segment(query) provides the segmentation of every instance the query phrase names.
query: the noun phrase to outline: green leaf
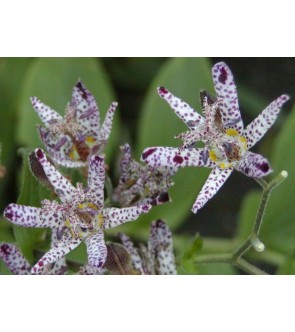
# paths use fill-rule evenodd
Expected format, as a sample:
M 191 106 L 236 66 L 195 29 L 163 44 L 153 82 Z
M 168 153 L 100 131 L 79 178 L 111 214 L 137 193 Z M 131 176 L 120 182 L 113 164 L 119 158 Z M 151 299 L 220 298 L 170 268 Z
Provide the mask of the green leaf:
M 19 151 L 22 156 L 23 160 L 23 166 L 21 180 L 21 189 L 19 197 L 17 201 L 18 204 L 37 207 L 40 207 L 41 201 L 45 198 L 49 196 L 49 191 L 45 187 L 41 186 L 32 174 L 29 167 L 28 160 L 28 153 L 31 152 L 31 149 L 20 149 Z M 46 235 L 46 230 L 44 229 L 29 228 L 13 225 L 14 233 L 16 241 L 22 252 L 29 262 L 34 262 L 34 256 L 33 252 L 35 248 L 43 242 L 44 242 Z
M 202 249 L 203 241 L 199 233 L 197 233 L 187 246 L 185 250 L 184 251 L 182 258 L 182 262 L 189 261 L 193 260 L 200 250 Z
M 0 242 L 7 242 L 11 243 L 15 242 L 15 238 L 13 232 L 12 224 L 3 218 L 0 218 Z
M 12 181 L 13 174 L 17 171 L 15 169 L 16 161 L 16 143 L 15 139 L 17 116 L 17 111 L 19 106 L 21 90 L 22 90 L 24 82 L 24 78 L 33 60 L 32 58 L 2 58 L 0 61 L 0 115 L 1 119 L 0 124 L 0 141 L 2 144 L 2 151 L 0 161 L 0 165 L 4 165 L 7 171 L 6 176 L 2 179 L 0 179 L 0 194 L 2 198 L 0 203 L 1 207 L 4 207 L 9 199 L 14 190 L 10 187 L 9 197 L 7 194 L 3 195 L 3 191 L 6 190 Z
M 40 99 L 47 105 L 54 109 L 62 115 L 64 115 L 64 111 L 67 104 L 71 99 L 72 89 L 80 78 L 86 86 L 96 98 L 101 114 L 102 121 L 106 112 L 111 103 L 115 98 L 107 76 L 99 60 L 91 58 L 41 58 L 34 61 L 26 78 L 25 85 L 22 94 L 21 107 L 19 115 L 18 138 L 21 144 L 30 147 L 38 147 L 42 144 L 35 128 L 35 124 L 41 124 L 41 121 L 31 105 L 29 97 L 36 96 Z M 119 114 L 116 114 L 109 142 L 106 151 L 107 160 L 109 160 L 113 151 L 118 152 L 116 147 L 119 135 Z
M 159 86 L 165 86 L 173 93 L 194 107 L 196 111 L 200 111 L 199 93 L 201 89 L 205 89 L 210 92 L 214 92 L 211 76 L 211 66 L 209 60 L 202 58 L 174 58 L 168 60 L 156 77 L 152 83 L 144 103 L 139 122 L 138 137 L 136 149 L 136 157 L 139 158 L 144 148 L 151 146 L 172 146 L 176 147 L 180 146 L 180 142 L 172 138 L 176 135 L 187 130 L 185 125 L 174 113 L 166 102 L 158 96 L 156 88 Z M 182 169 L 174 176 L 175 185 L 170 189 L 170 193 L 173 203 L 168 203 L 153 208 L 149 214 L 140 217 L 140 222 L 143 227 L 142 221 L 162 218 L 167 219 L 170 227 L 174 229 L 181 224 L 190 213 L 191 208 L 195 200 L 209 173 L 209 169 L 203 169 L 194 167 Z M 130 231 L 132 231 L 132 226 L 129 227 Z

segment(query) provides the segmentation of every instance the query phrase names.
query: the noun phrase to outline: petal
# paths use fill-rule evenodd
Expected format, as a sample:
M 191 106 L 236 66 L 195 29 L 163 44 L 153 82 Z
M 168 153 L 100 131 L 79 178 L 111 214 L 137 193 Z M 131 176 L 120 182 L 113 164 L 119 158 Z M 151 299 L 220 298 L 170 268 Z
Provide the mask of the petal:
M 153 167 L 158 167 L 162 166 L 175 168 L 191 166 L 199 166 L 214 167 L 214 166 L 208 157 L 208 153 L 207 150 L 200 148 L 192 148 L 180 150 L 178 148 L 168 147 L 151 147 L 144 150 L 141 157 L 141 160 L 144 161 Z
M 107 258 L 107 248 L 104 239 L 104 235 L 102 229 L 95 234 L 86 238 L 85 242 L 87 247 L 88 261 L 90 265 L 97 268 L 101 268 L 104 264 Z
M 0 246 L 0 256 L 10 271 L 18 275 L 27 275 L 31 274 L 30 271 L 30 265 L 20 251 L 16 246 L 12 244 L 5 243 Z
M 101 275 L 105 274 L 107 270 L 102 268 L 98 269 L 88 264 L 80 268 L 79 272 L 76 274 L 81 275 Z
M 42 126 L 37 126 L 37 129 L 39 132 L 40 137 L 48 152 L 54 161 L 59 164 L 66 167 L 82 167 L 88 164 L 85 162 L 77 160 L 77 161 L 70 158 L 70 156 L 74 148 L 74 145 L 71 138 L 68 135 L 52 133 L 49 129 L 40 127 Z
M 225 128 L 233 128 L 237 130 L 240 135 L 243 131 L 244 127 L 239 108 L 237 92 L 236 87 L 233 76 L 230 70 L 226 64 L 222 62 L 215 64 L 212 68 L 212 74 L 214 85 L 218 100 L 221 100 L 220 107 L 221 115 L 223 124 Z
M 63 220 L 61 213 L 54 211 L 47 210 L 47 211 L 40 208 L 33 207 L 15 204 L 12 203 L 7 206 L 4 211 L 4 217 L 11 221 L 13 224 L 25 227 L 36 227 L 38 228 L 57 227 Z
M 49 107 L 44 104 L 36 97 L 31 97 L 31 102 L 33 107 L 38 114 L 43 123 L 47 126 L 51 124 L 56 122 L 63 121 L 63 117 L 58 113 Z
M 78 246 L 82 241 L 82 239 L 72 237 L 70 233 L 65 231 L 61 239 L 56 245 L 56 246 L 48 251 L 36 264 L 32 269 L 31 272 L 34 274 L 41 272 L 44 268 L 44 267 L 48 265 L 56 262 Z
M 244 131 L 243 135 L 247 140 L 247 145 L 248 149 L 255 145 L 265 134 L 268 130 L 274 123 L 281 109 L 285 102 L 289 100 L 289 97 L 286 95 L 282 95 L 271 103 L 268 107 L 263 110 L 261 114 L 248 125 Z
M 227 179 L 232 172 L 234 168 L 228 168 L 222 169 L 218 167 L 216 167 L 216 168 L 212 170 L 205 184 L 199 194 L 193 206 L 192 211 L 195 213 L 205 205 L 216 193 L 221 187 Z
M 153 257 L 155 262 L 157 262 L 156 266 L 156 270 L 158 274 L 162 275 L 166 275 L 177 274 L 176 269 L 175 260 L 173 250 L 172 234 L 166 223 L 162 220 L 158 220 L 153 222 L 151 228 L 149 242 L 148 247 Z
M 67 270 L 68 269 L 65 257 L 62 257 L 62 258 L 55 262 L 54 265 L 51 270 L 51 274 L 60 275 L 64 275 Z M 57 228 L 53 228 L 52 230 L 51 237 L 51 248 L 57 247 L 56 246 L 59 240 L 58 238 L 59 238 L 58 234 L 59 230 Z
M 77 190 L 53 165 L 47 160 L 46 156 L 42 150 L 40 149 L 36 149 L 35 152 L 36 157 L 39 161 L 47 177 L 55 189 L 56 194 L 59 196 L 62 202 L 69 202 L 74 197 L 77 192 Z
M 103 217 L 104 221 L 102 225 L 102 229 L 107 229 L 112 228 L 129 221 L 133 221 L 137 219 L 142 213 L 148 213 L 152 207 L 153 206 L 146 204 L 145 204 L 137 206 L 124 208 L 107 208 L 103 209 Z
M 201 124 L 204 122 L 204 118 L 186 103 L 180 99 L 176 97 L 165 88 L 160 86 L 157 90 L 160 97 L 162 97 L 170 106 L 178 117 L 190 128 L 196 128 Z
M 80 80 L 73 89 L 72 98 L 70 105 L 76 112 L 76 121 L 83 129 L 83 135 L 95 138 L 97 141 L 98 137 L 100 123 L 100 119 L 99 110 L 94 97 L 86 88 Z
M 104 121 L 100 130 L 99 137 L 99 141 L 107 141 L 111 132 L 112 124 L 115 111 L 118 104 L 117 102 L 113 102 L 109 108 L 106 114 Z
M 122 233 L 119 233 L 119 236 L 121 241 L 123 245 L 128 251 L 130 255 L 132 262 L 132 266 L 142 274 L 144 274 L 144 272 L 142 264 L 142 260 L 137 249 L 136 249 L 134 245 L 128 236 Z
M 247 151 L 239 162 L 236 167 L 237 170 L 241 172 L 247 176 L 254 178 L 259 178 L 267 175 L 271 173 L 272 172 L 271 168 L 267 159 L 262 156 L 258 154 Z
M 93 195 L 93 202 L 97 204 L 99 208 L 100 207 L 103 207 L 104 199 L 104 193 L 105 173 L 104 158 L 97 156 L 92 156 L 90 162 L 89 166 L 88 179 L 88 185 L 89 193 Z

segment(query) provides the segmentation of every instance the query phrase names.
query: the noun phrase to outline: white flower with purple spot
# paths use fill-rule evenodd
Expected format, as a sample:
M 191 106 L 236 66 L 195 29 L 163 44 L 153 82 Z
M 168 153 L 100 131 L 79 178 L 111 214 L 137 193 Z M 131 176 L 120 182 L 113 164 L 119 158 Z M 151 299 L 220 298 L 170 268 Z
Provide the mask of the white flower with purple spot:
M 121 174 L 118 185 L 114 190 L 112 198 L 114 202 L 118 202 L 121 207 L 129 206 L 140 203 L 147 203 L 153 205 L 160 205 L 170 201 L 168 190 L 173 184 L 171 177 L 178 170 L 170 168 L 164 167 L 156 169 L 145 164 L 142 164 L 132 159 L 130 144 L 126 144 L 120 148 L 123 154 L 121 159 L 120 166 Z
M 260 115 L 245 128 L 242 120 L 238 103 L 237 91 L 231 71 L 224 62 L 214 64 L 212 71 L 213 80 L 217 99 L 213 98 L 207 92 L 201 92 L 201 100 L 204 117 L 193 109 L 187 104 L 162 87 L 158 89 L 159 95 L 167 102 L 177 115 L 188 126 L 189 131 L 177 136 L 184 141 L 182 147 L 178 148 L 166 147 L 151 147 L 144 150 L 141 159 L 154 167 L 168 166 L 173 167 L 200 166 L 213 168 L 206 182 L 193 205 L 192 211 L 195 213 L 204 206 L 207 201 L 212 198 L 235 169 L 252 178 L 258 178 L 268 175 L 271 171 L 269 163 L 263 156 L 249 151 L 265 134 L 275 121 L 284 103 L 290 98 L 286 95 L 282 95 L 265 108 Z M 204 148 L 197 148 L 193 145 L 200 141 L 204 143 Z
M 173 249 L 172 234 L 166 223 L 162 220 L 157 220 L 152 222 L 150 234 L 147 247 L 141 244 L 137 249 L 128 236 L 124 234 L 119 234 L 122 243 L 129 252 L 131 257 L 133 268 L 141 274 L 149 274 L 170 275 L 177 274 L 174 255 Z
M 106 114 L 104 122 L 100 126 L 100 114 L 99 109 L 93 96 L 86 88 L 80 80 L 73 89 L 71 102 L 67 105 L 64 117 L 49 107 L 44 104 L 36 97 L 32 97 L 31 100 L 33 107 L 46 127 L 37 126 L 40 136 L 49 154 L 55 162 L 66 167 L 79 167 L 86 166 L 90 155 L 93 154 L 102 154 L 110 134 L 115 110 L 117 106 L 116 102 L 112 103 Z
M 104 189 L 105 175 L 104 158 L 97 156 L 90 157 L 88 176 L 88 183 L 87 188 L 83 188 L 82 184 L 78 183 L 76 188 L 48 161 L 44 152 L 40 149 L 35 149 L 35 156 L 42 167 L 47 178 L 54 188 L 55 192 L 59 197 L 61 202 L 44 200 L 41 208 L 26 206 L 15 204 L 9 204 L 4 211 L 4 216 L 14 224 L 26 227 L 51 228 L 56 230 L 58 240 L 54 245 L 37 263 L 32 270 L 34 273 L 38 273 L 44 266 L 56 262 L 78 246 L 84 241 L 87 247 L 88 259 L 89 264 L 97 268 L 101 268 L 105 263 L 107 255 L 107 251 L 105 243 L 103 230 L 115 227 L 129 221 L 136 220 L 142 213 L 146 213 L 151 209 L 151 205 L 145 204 L 124 208 L 104 208 Z

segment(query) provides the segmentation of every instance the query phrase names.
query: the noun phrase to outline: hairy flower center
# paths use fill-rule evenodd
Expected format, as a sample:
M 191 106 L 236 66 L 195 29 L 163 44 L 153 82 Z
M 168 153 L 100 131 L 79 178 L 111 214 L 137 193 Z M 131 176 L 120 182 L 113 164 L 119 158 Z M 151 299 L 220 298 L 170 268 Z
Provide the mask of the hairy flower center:
M 219 166 L 222 168 L 227 168 L 232 166 L 241 159 L 244 154 L 247 150 L 247 141 L 245 137 L 239 135 L 235 129 L 230 128 L 226 130 L 226 131 L 221 140 L 213 143 L 209 152 L 209 158 Z

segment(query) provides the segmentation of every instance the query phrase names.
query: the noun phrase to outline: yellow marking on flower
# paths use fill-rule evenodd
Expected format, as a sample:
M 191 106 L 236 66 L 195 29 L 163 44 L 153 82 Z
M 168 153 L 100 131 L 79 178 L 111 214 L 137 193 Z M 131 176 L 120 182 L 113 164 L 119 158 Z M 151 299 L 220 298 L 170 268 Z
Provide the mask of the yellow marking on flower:
M 209 150 L 209 158 L 214 162 L 216 162 L 218 159 L 215 152 L 213 150 Z
M 229 127 L 226 131 L 226 135 L 231 136 L 238 136 L 239 135 L 236 129 L 230 128 Z
M 225 169 L 230 167 L 233 165 L 230 163 L 226 163 L 222 162 L 217 165 L 222 169 Z
M 96 216 L 97 220 L 97 225 L 101 228 L 102 225 L 104 221 L 104 219 L 102 215 L 103 214 L 99 214 Z
M 85 203 L 80 203 L 76 206 L 80 209 L 84 209 L 88 207 L 89 208 L 93 209 L 98 210 L 97 206 L 92 203 L 84 202 Z
M 241 136 L 240 135 L 239 139 L 241 143 L 243 143 L 245 151 L 247 148 L 247 139 L 245 137 Z
M 82 239 L 83 239 L 84 235 L 83 232 L 79 232 L 78 235 L 79 238 Z
M 70 150 L 69 155 L 69 156 L 71 159 L 75 161 L 80 160 L 80 156 L 77 149 L 75 145 L 74 144 Z
M 87 136 L 85 140 L 87 145 L 91 148 L 95 145 L 96 141 L 94 137 L 90 136 Z
M 68 218 L 65 222 L 65 226 L 69 228 L 71 228 L 71 224 Z
M 98 210 L 97 206 L 92 203 L 87 203 L 88 207 L 92 209 Z

